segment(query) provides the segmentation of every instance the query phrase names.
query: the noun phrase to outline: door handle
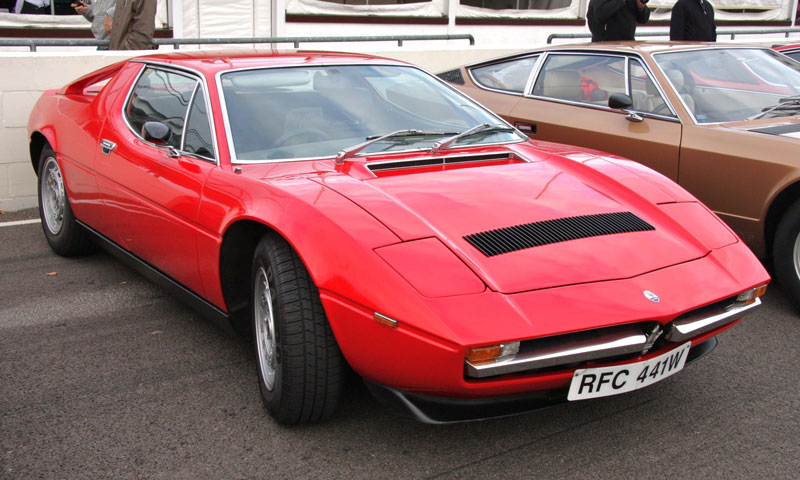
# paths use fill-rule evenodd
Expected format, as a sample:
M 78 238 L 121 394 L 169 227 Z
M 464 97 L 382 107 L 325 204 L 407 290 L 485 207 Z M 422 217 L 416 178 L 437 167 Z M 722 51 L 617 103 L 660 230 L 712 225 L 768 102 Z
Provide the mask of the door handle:
M 535 124 L 524 122 L 514 122 L 515 128 L 528 135 L 534 135 L 538 132 Z
M 101 148 L 103 154 L 108 155 L 117 147 L 116 143 L 106 139 L 102 139 L 100 143 Z

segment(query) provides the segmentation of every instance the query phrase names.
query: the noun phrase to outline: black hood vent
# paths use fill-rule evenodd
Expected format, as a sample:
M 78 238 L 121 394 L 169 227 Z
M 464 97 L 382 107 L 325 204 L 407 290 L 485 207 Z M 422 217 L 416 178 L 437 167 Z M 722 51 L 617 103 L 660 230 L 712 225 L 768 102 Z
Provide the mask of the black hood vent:
M 800 124 L 796 123 L 789 123 L 791 124 L 786 124 L 761 128 L 753 129 L 749 131 L 768 134 L 775 135 L 781 135 L 789 133 L 795 133 L 800 132 Z
M 630 212 L 598 214 L 570 217 L 531 223 L 497 229 L 464 236 L 464 239 L 488 257 L 529 248 L 577 239 L 622 233 L 656 230 L 653 226 Z

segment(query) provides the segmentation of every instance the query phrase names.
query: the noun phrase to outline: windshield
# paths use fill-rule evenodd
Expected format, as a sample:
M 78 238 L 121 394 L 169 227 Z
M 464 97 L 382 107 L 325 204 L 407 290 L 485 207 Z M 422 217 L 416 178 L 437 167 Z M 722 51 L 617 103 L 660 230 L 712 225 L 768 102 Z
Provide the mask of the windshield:
M 694 116 L 698 123 L 738 121 L 753 118 L 781 103 L 781 99 L 800 94 L 800 64 L 768 49 L 717 48 L 712 49 L 654 54 L 656 62 L 664 74 L 668 77 L 673 88 L 682 98 L 684 104 Z M 787 115 L 787 109 L 780 107 L 765 115 Z M 800 113 L 797 109 L 789 114 Z
M 415 130 L 419 134 L 406 134 L 378 140 L 359 150 L 360 154 L 432 148 L 435 142 L 482 124 L 507 124 L 467 98 L 443 85 L 436 79 L 415 68 L 400 66 L 313 66 L 257 69 L 232 72 L 220 75 L 228 125 L 237 161 L 249 161 L 333 157 L 341 150 L 396 131 Z M 496 129 L 482 135 L 466 137 L 457 141 L 454 146 L 522 141 L 525 137 L 512 130 Z

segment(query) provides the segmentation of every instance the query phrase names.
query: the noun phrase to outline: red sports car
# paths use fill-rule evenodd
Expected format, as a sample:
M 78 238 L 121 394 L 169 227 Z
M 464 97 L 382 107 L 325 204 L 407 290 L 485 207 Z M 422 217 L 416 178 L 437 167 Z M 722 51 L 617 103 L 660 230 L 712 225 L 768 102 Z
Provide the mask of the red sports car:
M 663 176 L 634 162 L 593 150 L 531 140 L 443 82 L 411 65 L 369 56 L 317 52 L 219 53 L 196 52 L 140 57 L 112 65 L 42 95 L 29 119 L 31 160 L 38 175 L 43 232 L 55 253 L 76 256 L 98 243 L 176 293 L 211 318 L 253 338 L 263 403 L 279 423 L 318 421 L 333 414 L 351 367 L 378 397 L 425 422 L 439 423 L 511 414 L 555 403 L 595 398 L 635 390 L 669 377 L 716 346 L 716 336 L 758 305 L 770 276 L 737 236 L 693 196 Z

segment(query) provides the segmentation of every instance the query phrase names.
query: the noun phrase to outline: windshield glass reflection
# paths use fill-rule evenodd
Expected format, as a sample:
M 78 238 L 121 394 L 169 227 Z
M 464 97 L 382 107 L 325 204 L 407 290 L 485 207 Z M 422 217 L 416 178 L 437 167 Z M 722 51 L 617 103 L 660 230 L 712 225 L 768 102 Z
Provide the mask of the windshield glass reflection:
M 340 150 L 390 132 L 402 130 L 418 130 L 425 135 L 410 135 L 373 142 L 359 153 L 369 153 L 430 148 L 435 141 L 484 123 L 503 124 L 501 120 L 461 95 L 444 86 L 435 79 L 415 68 L 398 66 L 314 66 L 247 70 L 222 74 L 221 79 L 229 130 L 232 136 L 236 159 L 247 161 L 332 157 Z M 524 140 L 514 131 L 499 130 L 481 137 L 465 139 L 462 144 L 484 144 Z
M 781 99 L 800 94 L 800 64 L 773 51 L 763 49 L 719 48 L 715 49 L 662 53 L 654 56 L 659 67 L 669 79 L 672 86 L 699 123 L 738 121 L 752 118 L 781 103 Z M 797 114 L 798 110 L 788 111 L 782 108 L 773 110 L 769 115 Z

